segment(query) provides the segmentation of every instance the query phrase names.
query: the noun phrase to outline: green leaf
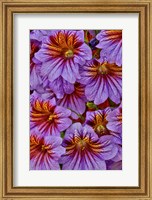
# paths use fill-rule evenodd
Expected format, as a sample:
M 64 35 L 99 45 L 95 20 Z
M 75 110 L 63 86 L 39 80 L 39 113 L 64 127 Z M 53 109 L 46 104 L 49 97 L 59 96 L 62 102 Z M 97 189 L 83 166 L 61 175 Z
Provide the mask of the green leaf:
M 65 133 L 65 132 L 61 132 L 60 134 L 62 139 L 63 137 L 64 139 Z
M 98 109 L 97 105 L 96 105 L 92 102 L 87 102 L 87 107 L 91 109 Z

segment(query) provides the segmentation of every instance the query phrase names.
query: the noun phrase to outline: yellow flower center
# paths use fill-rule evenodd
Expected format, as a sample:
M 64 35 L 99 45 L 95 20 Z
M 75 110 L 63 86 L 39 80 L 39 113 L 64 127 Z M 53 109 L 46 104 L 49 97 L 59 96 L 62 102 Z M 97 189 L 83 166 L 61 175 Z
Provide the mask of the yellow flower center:
M 53 114 L 51 114 L 48 119 L 50 121 L 52 121 L 55 117 L 55 115 Z
M 65 57 L 67 58 L 69 58 L 73 57 L 73 51 L 69 49 L 69 51 L 68 49 L 65 53 Z
M 96 133 L 101 134 L 105 134 L 106 130 L 106 125 L 107 121 L 105 120 L 105 116 L 97 115 L 96 116 L 96 117 L 94 129 Z
M 44 145 L 42 145 L 41 148 L 42 151 L 44 151 L 48 149 L 49 149 L 49 147 Z
M 108 72 L 107 66 L 105 64 L 101 64 L 103 65 L 100 65 L 98 69 L 99 73 L 103 74 L 107 74 Z
M 97 125 L 96 130 L 97 133 L 104 133 L 105 129 L 106 128 L 102 125 Z
M 84 150 L 86 146 L 86 142 L 84 140 L 81 140 L 77 143 L 77 147 L 81 150 L 83 151 Z

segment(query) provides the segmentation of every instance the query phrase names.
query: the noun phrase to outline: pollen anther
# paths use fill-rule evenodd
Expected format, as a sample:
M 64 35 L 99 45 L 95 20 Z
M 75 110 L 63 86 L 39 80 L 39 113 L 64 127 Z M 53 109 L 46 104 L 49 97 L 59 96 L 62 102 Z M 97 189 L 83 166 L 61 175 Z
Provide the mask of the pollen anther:
M 65 53 L 65 57 L 67 58 L 69 58 L 73 57 L 73 51 L 69 49 L 69 51 L 68 49 Z

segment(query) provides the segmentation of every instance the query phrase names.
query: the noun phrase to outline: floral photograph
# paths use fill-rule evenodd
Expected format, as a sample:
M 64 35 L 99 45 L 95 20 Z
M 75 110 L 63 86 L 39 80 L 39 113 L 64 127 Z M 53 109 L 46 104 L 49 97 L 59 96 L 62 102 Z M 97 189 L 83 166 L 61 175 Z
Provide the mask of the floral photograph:
M 122 30 L 53 30 L 30 30 L 30 123 L 30 170 L 122 170 Z

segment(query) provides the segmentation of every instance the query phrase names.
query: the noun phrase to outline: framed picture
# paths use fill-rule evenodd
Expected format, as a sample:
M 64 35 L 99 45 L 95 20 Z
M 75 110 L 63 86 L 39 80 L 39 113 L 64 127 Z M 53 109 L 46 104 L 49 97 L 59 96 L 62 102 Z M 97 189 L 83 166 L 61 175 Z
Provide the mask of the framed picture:
M 0 167 L 2 186 L 0 190 L 1 199 L 85 199 L 152 199 L 152 185 L 151 178 L 152 168 L 150 164 L 152 159 L 150 130 L 151 122 L 150 106 L 151 100 L 151 4 L 151 0 L 135 1 L 110 1 L 106 2 L 102 0 L 90 1 L 55 1 L 51 0 L 41 1 L 35 1 L 1 0 L 1 7 L 1 74 L 1 122 L 2 132 L 0 140 L 0 148 L 1 152 Z

